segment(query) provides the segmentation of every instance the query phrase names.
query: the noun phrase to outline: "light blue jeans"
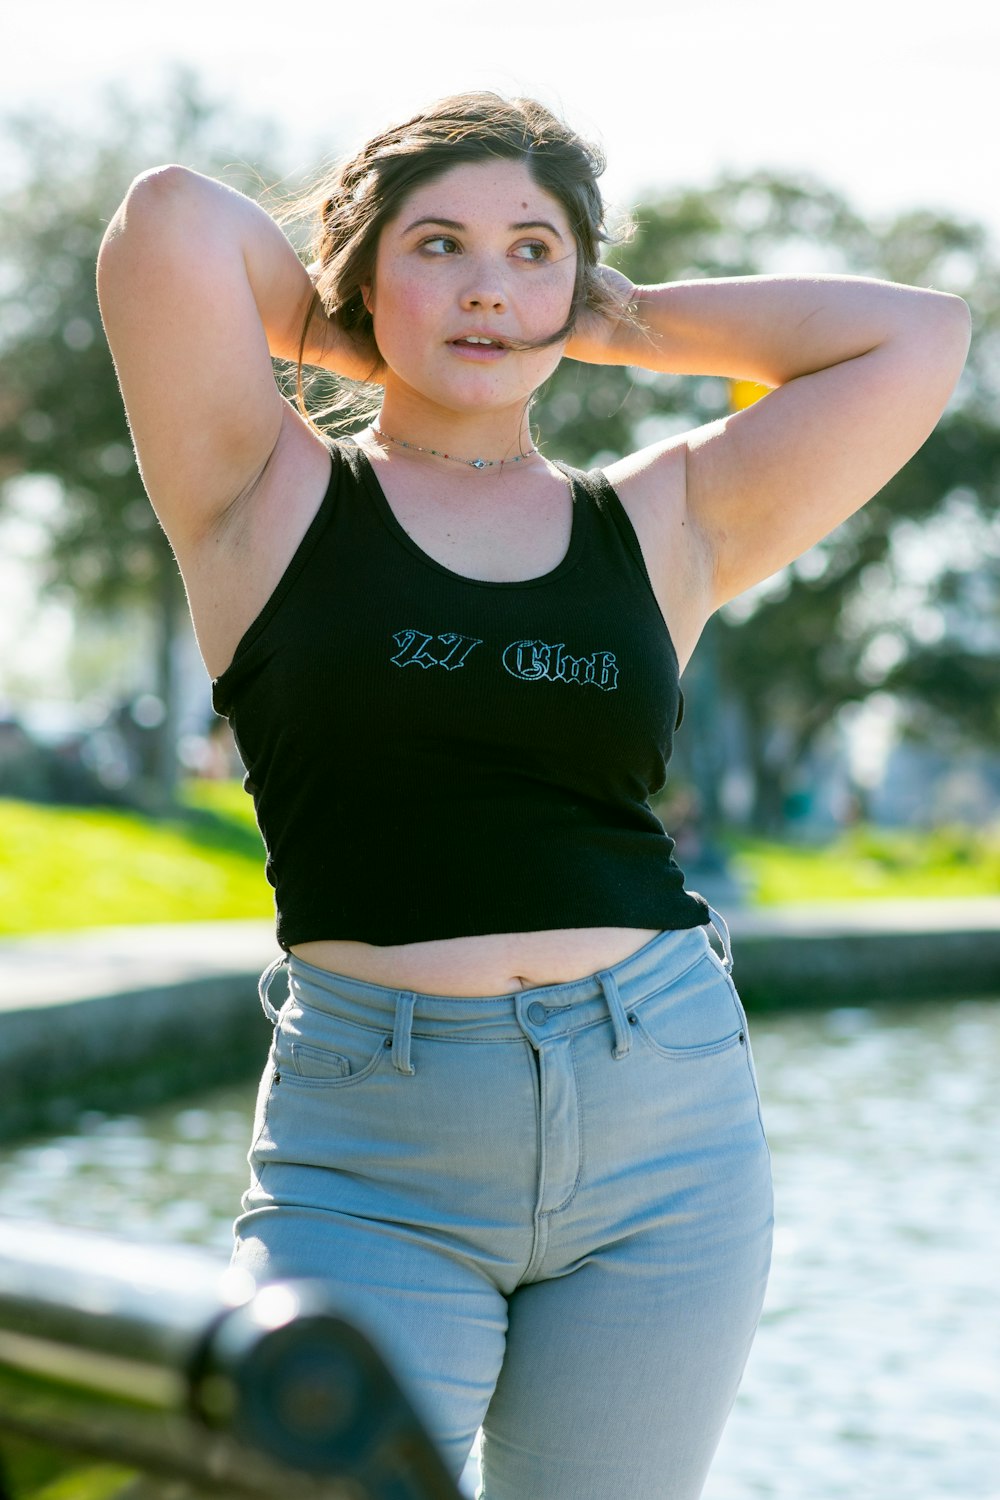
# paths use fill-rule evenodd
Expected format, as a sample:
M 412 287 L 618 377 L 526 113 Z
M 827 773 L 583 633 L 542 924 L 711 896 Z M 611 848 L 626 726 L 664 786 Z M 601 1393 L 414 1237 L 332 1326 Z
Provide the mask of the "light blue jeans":
M 262 1000 L 275 1025 L 273 1047 L 262 1079 L 250 1158 L 252 1177 L 236 1227 L 235 1261 L 260 1278 L 315 1276 L 384 1353 L 458 1478 L 482 1424 L 483 1500 L 696 1500 L 733 1402 L 760 1314 L 769 1265 L 772 1217 L 770 1169 L 743 1009 L 730 976 L 731 956 L 725 922 L 711 913 L 725 956 L 716 955 L 705 928 L 664 931 L 619 964 L 583 979 L 484 998 L 454 998 L 391 990 L 287 959 L 288 998 L 278 1012 L 266 994 L 277 965 L 262 980 Z

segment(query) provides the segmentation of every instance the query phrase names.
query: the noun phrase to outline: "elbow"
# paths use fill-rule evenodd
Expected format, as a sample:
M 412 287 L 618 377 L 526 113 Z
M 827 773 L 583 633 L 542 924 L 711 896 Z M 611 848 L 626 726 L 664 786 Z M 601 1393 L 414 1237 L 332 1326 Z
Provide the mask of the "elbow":
M 175 212 L 182 197 L 188 197 L 199 174 L 173 163 L 149 168 L 135 177 L 109 223 L 101 242 L 97 260 L 98 286 L 108 276 L 111 266 L 121 257 L 128 255 L 129 247 L 143 240 L 153 226 L 153 233 L 160 233 L 165 215 Z
M 929 302 L 929 311 L 933 312 L 932 322 L 935 338 L 941 342 L 942 348 L 953 349 L 962 365 L 965 360 L 970 345 L 972 328 L 971 313 L 968 303 L 961 297 L 950 293 L 928 290 L 925 295 Z
M 149 203 L 155 204 L 170 201 L 179 193 L 188 190 L 191 183 L 197 180 L 199 174 L 187 168 L 171 162 L 149 168 L 137 175 L 129 186 L 123 205 L 136 204 L 144 206 Z
M 911 317 L 901 332 L 900 349 L 909 351 L 905 357 L 920 371 L 925 382 L 932 383 L 948 400 L 960 377 L 968 354 L 971 336 L 971 316 L 968 304 L 960 296 L 928 289 L 913 289 L 917 300 L 911 303 Z
M 968 353 L 972 335 L 972 319 L 971 310 L 967 302 L 961 297 L 950 294 L 944 294 L 954 311 L 953 315 L 957 324 L 962 351 L 962 361 L 963 365 Z
M 145 209 L 147 205 L 167 201 L 188 187 L 200 175 L 191 169 L 174 163 L 165 163 L 150 167 L 137 174 L 129 185 L 120 207 Z
M 964 368 L 970 348 L 972 329 L 971 310 L 963 298 L 952 294 L 940 293 L 939 297 L 943 303 L 942 318 L 946 326 L 941 335 L 941 360 L 952 368 L 951 390 L 955 389 Z
M 110 222 L 103 243 L 119 238 L 129 230 L 133 230 L 149 218 L 164 211 L 165 206 L 176 201 L 180 195 L 190 192 L 191 183 L 199 176 L 187 168 L 174 164 L 167 164 L 148 169 L 134 178 Z

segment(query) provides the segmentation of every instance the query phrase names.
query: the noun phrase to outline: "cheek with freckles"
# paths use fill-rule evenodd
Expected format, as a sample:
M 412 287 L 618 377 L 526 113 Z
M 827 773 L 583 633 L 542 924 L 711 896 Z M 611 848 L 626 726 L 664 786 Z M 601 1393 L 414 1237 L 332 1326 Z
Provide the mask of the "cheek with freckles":
M 396 285 L 372 298 L 371 310 L 375 338 L 384 359 L 392 366 L 397 357 L 408 362 L 433 352 L 443 341 L 443 327 L 441 313 L 434 301 L 417 287 Z

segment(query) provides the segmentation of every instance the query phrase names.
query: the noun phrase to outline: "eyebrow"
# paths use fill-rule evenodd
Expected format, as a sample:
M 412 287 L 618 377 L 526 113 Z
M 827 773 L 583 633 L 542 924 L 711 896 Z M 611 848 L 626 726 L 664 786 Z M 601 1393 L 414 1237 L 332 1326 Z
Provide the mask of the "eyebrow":
M 467 227 L 465 224 L 445 218 L 431 216 L 419 219 L 410 223 L 402 233 L 406 234 L 419 227 L 426 225 L 432 225 L 458 231 L 465 231 Z M 514 222 L 508 226 L 510 231 L 521 231 L 533 229 L 542 229 L 548 231 L 562 243 L 563 237 L 556 227 L 548 221 L 539 220 Z

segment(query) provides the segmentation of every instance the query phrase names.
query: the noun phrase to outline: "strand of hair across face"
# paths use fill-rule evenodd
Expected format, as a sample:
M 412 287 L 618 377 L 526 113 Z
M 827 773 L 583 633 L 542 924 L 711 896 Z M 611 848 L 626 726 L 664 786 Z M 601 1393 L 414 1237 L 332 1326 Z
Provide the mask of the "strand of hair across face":
M 538 454 L 539 450 L 533 445 L 527 453 L 520 453 L 510 458 L 487 460 L 480 457 L 472 459 L 458 457 L 442 451 L 420 445 L 408 440 L 404 440 L 393 436 L 380 427 L 377 420 L 371 422 L 371 430 L 380 437 L 404 449 L 426 453 L 454 462 L 460 463 L 479 471 L 495 467 L 502 467 L 508 463 L 516 464 Z

